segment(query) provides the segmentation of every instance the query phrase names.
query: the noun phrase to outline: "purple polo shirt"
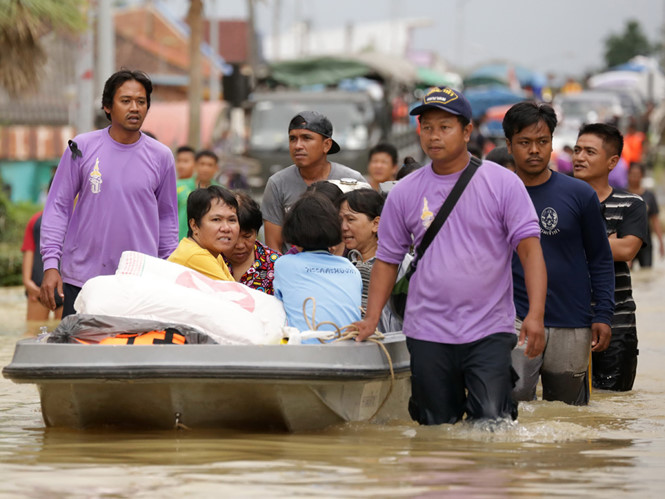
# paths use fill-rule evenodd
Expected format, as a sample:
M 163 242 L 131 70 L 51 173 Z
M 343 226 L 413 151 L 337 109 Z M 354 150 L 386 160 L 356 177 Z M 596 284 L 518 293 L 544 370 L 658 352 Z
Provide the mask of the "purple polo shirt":
M 83 157 L 75 157 L 69 148 L 65 150 L 58 167 L 45 205 L 41 233 L 41 251 L 45 270 L 59 267 L 64 282 L 80 287 L 89 279 L 96 276 L 114 274 L 122 251 L 131 250 L 162 258 L 167 258 L 178 245 L 178 218 L 175 169 L 173 155 L 167 147 L 144 134 L 134 144 L 121 144 L 111 138 L 108 128 L 78 135 L 74 140 Z
M 513 298 L 511 260 L 513 252 L 522 239 L 539 236 L 539 227 L 534 207 L 523 184 L 515 174 L 491 162 L 483 162 L 466 188 L 444 225 L 427 250 L 410 282 L 403 331 L 409 337 L 433 342 L 457 344 L 472 342 L 498 332 L 513 332 L 515 313 Z M 439 175 L 433 172 L 431 163 L 402 179 L 390 192 L 383 210 L 379 226 L 377 258 L 388 263 L 399 264 L 412 243 L 419 244 L 426 230 L 461 174 Z

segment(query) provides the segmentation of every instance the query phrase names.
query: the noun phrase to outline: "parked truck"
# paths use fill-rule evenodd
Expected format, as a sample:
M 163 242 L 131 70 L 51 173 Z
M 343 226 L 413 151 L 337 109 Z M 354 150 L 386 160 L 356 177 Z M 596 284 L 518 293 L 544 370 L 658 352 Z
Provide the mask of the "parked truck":
M 323 91 L 270 91 L 254 93 L 251 97 L 251 113 L 247 152 L 250 157 L 259 161 L 261 165 L 260 178 L 250 178 L 250 184 L 255 189 L 262 190 L 270 175 L 292 164 L 289 152 L 288 133 L 288 123 L 298 113 L 305 110 L 315 110 L 327 116 L 333 125 L 333 137 L 342 150 L 329 159 L 366 174 L 369 150 L 378 143 L 384 141 L 392 143 L 399 151 L 399 162 L 408 154 L 420 159 L 421 152 L 415 126 L 409 122 L 393 122 L 390 107 L 381 99 L 374 99 L 368 92 L 356 91 L 327 90 Z

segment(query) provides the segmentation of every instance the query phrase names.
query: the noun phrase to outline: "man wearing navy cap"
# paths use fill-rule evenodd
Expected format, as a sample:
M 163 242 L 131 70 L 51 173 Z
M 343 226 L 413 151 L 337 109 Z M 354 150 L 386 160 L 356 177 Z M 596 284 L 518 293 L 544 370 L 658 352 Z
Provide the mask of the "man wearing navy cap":
M 411 357 L 412 387 L 409 411 L 414 420 L 427 425 L 458 422 L 464 418 L 497 420 L 517 417 L 517 404 L 511 397 L 514 375 L 511 365 L 511 352 L 518 340 L 514 332 L 514 313 L 511 265 L 513 250 L 517 252 L 524 268 L 530 306 L 519 339 L 520 345 L 528 338 L 525 354 L 532 358 L 542 352 L 544 337 L 543 319 L 546 290 L 546 270 L 539 241 L 539 225 L 533 205 L 522 182 L 512 172 L 491 162 L 484 162 L 476 171 L 446 221 L 420 259 L 410 282 L 403 327 Z M 431 162 L 398 182 L 386 200 L 379 226 L 376 260 L 372 270 L 366 318 L 357 323 L 359 342 L 371 335 L 394 285 L 399 264 L 413 243 L 417 248 L 426 231 L 462 173 L 471 164 L 467 146 L 472 129 L 470 104 L 462 94 L 451 88 L 433 88 L 410 114 L 419 116 L 421 145 Z
M 332 139 L 333 127 L 327 117 L 315 111 L 302 111 L 289 122 L 289 151 L 294 164 L 272 175 L 267 182 L 261 207 L 264 219 L 266 245 L 282 252 L 284 242 L 281 233 L 284 217 L 290 207 L 312 183 L 323 180 L 338 180 L 349 178 L 365 183 L 364 177 L 356 171 L 346 166 L 328 161 L 327 155 L 339 152 L 341 147 Z

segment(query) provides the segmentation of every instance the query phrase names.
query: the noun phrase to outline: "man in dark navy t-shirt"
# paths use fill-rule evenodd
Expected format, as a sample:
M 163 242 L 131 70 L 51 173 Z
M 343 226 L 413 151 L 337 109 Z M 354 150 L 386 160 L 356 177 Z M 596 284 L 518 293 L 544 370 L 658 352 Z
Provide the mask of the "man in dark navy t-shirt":
M 552 135 L 558 119 L 550 105 L 523 102 L 513 106 L 505 116 L 503 124 L 507 145 L 514 158 L 517 174 L 524 183 L 538 215 L 541 235 L 540 240 L 547 268 L 547 295 L 545 313 L 546 346 L 541 356 L 529 360 L 520 349 L 513 350 L 513 366 L 520 377 L 512 393 L 516 400 L 534 400 L 538 378 L 542 378 L 543 398 L 578 405 L 587 405 L 590 395 L 587 375 L 591 350 L 598 352 L 606 349 L 610 342 L 614 281 L 612 256 L 598 199 L 593 189 L 583 182 L 550 170 L 548 166 L 552 150 Z M 513 261 L 514 294 L 518 330 L 529 305 L 522 266 L 515 255 Z

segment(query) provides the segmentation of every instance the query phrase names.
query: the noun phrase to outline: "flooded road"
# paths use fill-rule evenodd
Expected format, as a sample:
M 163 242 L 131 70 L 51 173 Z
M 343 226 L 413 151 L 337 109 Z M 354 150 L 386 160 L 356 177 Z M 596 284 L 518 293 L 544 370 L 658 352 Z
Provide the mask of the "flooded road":
M 361 424 L 339 426 L 321 432 L 297 434 L 272 434 L 211 431 L 123 432 L 106 430 L 84 431 L 44 428 L 36 388 L 0 379 L 0 497 L 141 498 L 225 496 L 234 497 L 433 497 L 516 496 L 661 497 L 665 488 L 665 277 L 665 264 L 658 261 L 656 269 L 634 272 L 640 354 L 635 390 L 620 394 L 595 391 L 587 408 L 544 402 L 521 403 L 519 421 L 509 427 L 492 428 L 467 425 L 419 427 L 408 420 L 384 426 Z M 20 289 L 0 289 L 0 366 L 10 363 L 15 341 L 39 330 L 38 324 L 28 328 L 23 320 L 25 308 Z

